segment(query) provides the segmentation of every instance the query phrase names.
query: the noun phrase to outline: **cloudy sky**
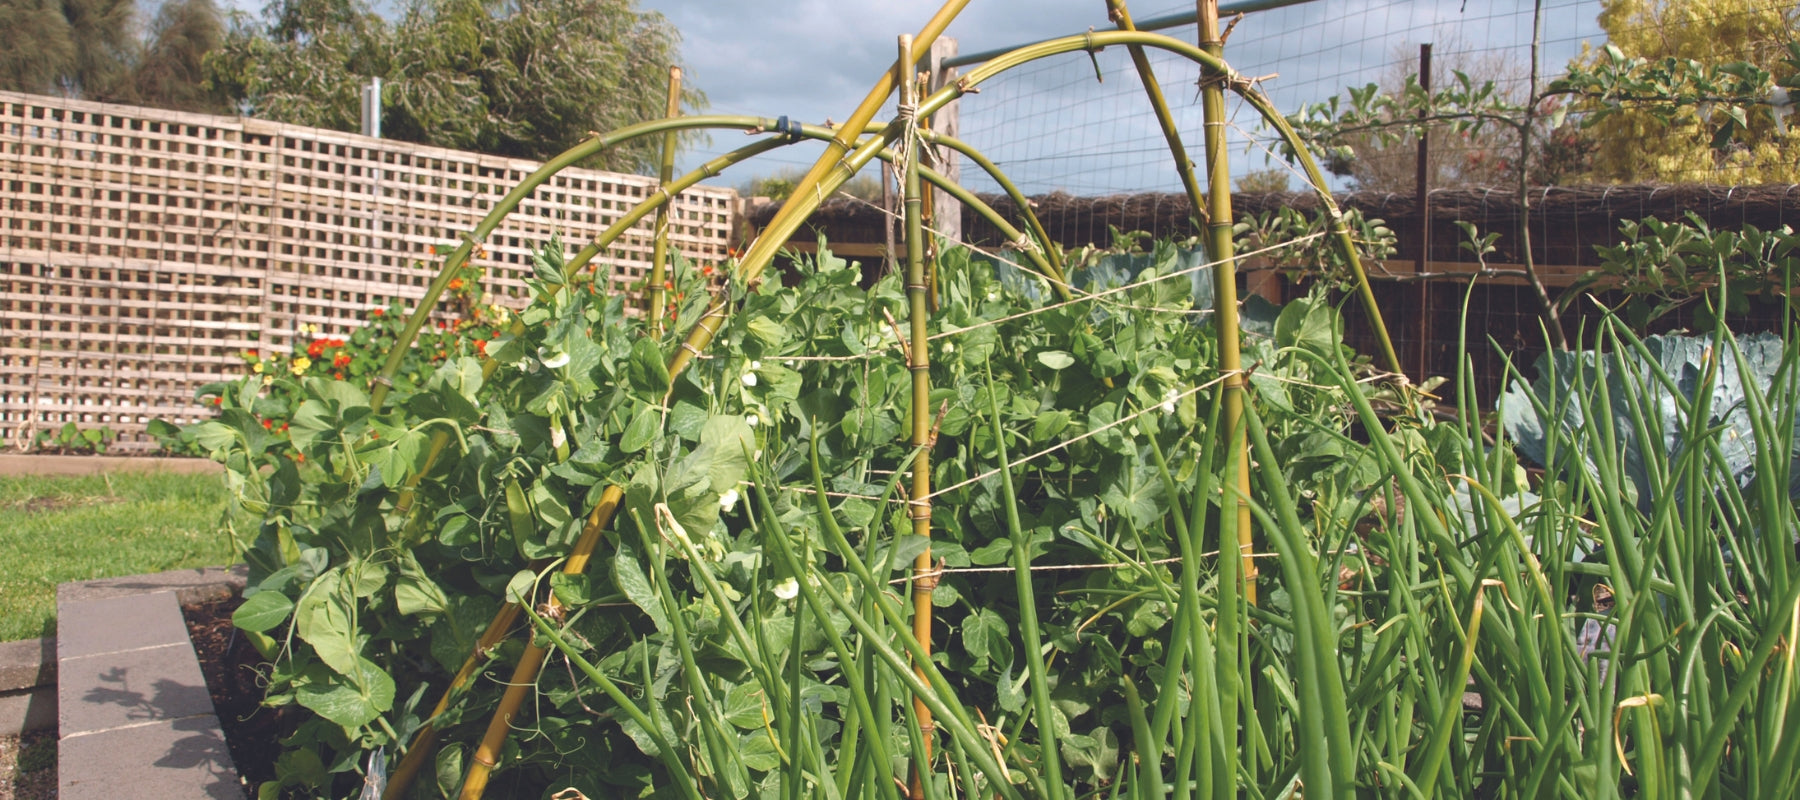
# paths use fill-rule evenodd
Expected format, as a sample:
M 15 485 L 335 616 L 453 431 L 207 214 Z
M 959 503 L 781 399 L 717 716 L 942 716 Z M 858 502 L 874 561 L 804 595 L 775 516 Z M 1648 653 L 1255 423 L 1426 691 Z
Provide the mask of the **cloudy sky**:
M 915 32 L 939 5 L 936 0 L 640 0 L 642 8 L 664 13 L 682 32 L 688 80 L 707 92 L 713 113 L 785 115 L 809 122 L 845 118 L 892 60 L 898 33 Z M 1031 193 L 1061 188 L 1081 194 L 1166 187 L 1167 158 L 1126 55 L 1117 49 L 1098 56 L 1104 82 L 1095 82 L 1095 64 L 1081 53 L 1039 63 L 993 82 L 962 104 L 962 137 L 988 153 Z M 1246 16 L 1228 44 L 1228 60 L 1247 76 L 1277 75 L 1263 85 L 1284 112 L 1380 78 L 1393 62 L 1415 56 L 1420 42 L 1437 42 L 1440 65 L 1447 49 L 1526 63 L 1532 22 L 1530 0 L 1322 0 Z M 966 54 L 1097 29 L 1110 29 L 1103 0 L 974 0 L 948 30 Z M 1588 41 L 1599 42 L 1598 0 L 1545 0 L 1544 67 L 1554 73 Z M 1199 126 L 1192 65 L 1161 57 L 1157 67 L 1183 129 L 1197 145 Z M 809 164 L 816 150 L 784 149 L 779 157 L 741 166 L 716 182 L 736 185 L 751 176 Z M 742 145 L 742 135 L 722 132 L 684 158 L 684 167 Z M 1193 3 L 1143 0 L 1131 9 L 1138 20 L 1192 10 Z M 1254 165 L 1264 158 L 1253 144 L 1255 121 L 1240 118 L 1234 135 Z M 1192 26 L 1164 32 L 1191 41 Z

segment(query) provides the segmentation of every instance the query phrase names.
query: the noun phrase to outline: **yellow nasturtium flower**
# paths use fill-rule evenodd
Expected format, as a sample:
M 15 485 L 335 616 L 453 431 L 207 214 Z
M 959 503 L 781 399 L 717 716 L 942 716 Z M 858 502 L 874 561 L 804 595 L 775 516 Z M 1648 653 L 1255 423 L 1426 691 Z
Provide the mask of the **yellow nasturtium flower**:
M 295 376 L 301 376 L 309 369 L 312 364 L 312 360 L 308 357 L 303 355 L 293 360 L 290 365 L 290 369 Z

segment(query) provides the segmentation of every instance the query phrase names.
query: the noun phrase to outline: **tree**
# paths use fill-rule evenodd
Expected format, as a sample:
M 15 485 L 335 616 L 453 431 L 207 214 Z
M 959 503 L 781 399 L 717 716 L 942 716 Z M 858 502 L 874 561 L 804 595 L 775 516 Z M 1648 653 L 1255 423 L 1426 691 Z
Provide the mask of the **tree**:
M 1800 143 L 1800 131 L 1789 129 L 1766 110 L 1744 114 L 1743 126 L 1728 125 L 1728 139 L 1717 138 L 1726 114 L 1743 103 L 1721 98 L 1676 109 L 1623 108 L 1592 125 L 1600 145 L 1593 162 L 1597 177 L 1625 182 L 1800 183 L 1800 161 L 1793 156 Z M 1794 73 L 1798 64 L 1781 69 L 1784 60 L 1797 58 L 1791 48 L 1800 37 L 1800 11 L 1791 3 L 1773 3 L 1768 0 L 1718 0 L 1706 3 L 1672 2 L 1668 0 L 1606 0 L 1598 20 L 1607 33 L 1609 48 L 1587 54 L 1574 65 L 1577 71 L 1598 71 L 1621 59 L 1680 73 L 1689 63 L 1712 64 L 1743 62 L 1761 69 Z M 1607 99 L 1585 103 L 1583 111 L 1602 110 Z M 1775 86 L 1763 87 L 1763 100 Z
M 1417 124 L 1417 104 L 1396 103 L 1379 106 L 1376 116 L 1365 121 L 1363 130 L 1347 131 L 1337 138 L 1329 166 L 1357 190 L 1411 195 L 1416 190 L 1418 135 L 1421 129 L 1431 135 L 1426 177 L 1428 187 L 1505 187 L 1514 183 L 1521 154 L 1518 125 L 1491 119 L 1482 124 Z M 1523 108 L 1529 69 L 1502 53 L 1477 47 L 1452 36 L 1436 43 L 1432 69 L 1434 90 L 1449 84 L 1452 91 L 1460 86 L 1466 93 L 1487 92 L 1486 99 L 1511 110 Z M 1532 137 L 1537 143 L 1525 155 L 1529 183 L 1552 186 L 1572 180 L 1585 170 L 1589 139 L 1574 124 L 1550 124 L 1559 100 L 1540 98 L 1547 105 L 1534 117 Z M 1377 97 L 1405 97 L 1409 92 L 1424 95 L 1415 50 L 1396 51 L 1385 76 L 1376 86 Z M 1412 135 L 1394 135 L 1399 130 Z
M 152 25 L 150 38 L 131 76 L 126 99 L 140 104 L 193 112 L 213 112 L 225 110 L 219 98 L 204 87 L 203 58 L 223 40 L 224 28 L 220 12 L 212 0 L 166 0 Z
M 262 26 L 240 19 L 222 47 L 206 61 L 209 78 L 218 90 L 240 100 L 246 113 L 299 124 L 355 131 L 360 125 L 360 88 L 372 77 L 383 78 L 383 134 L 397 139 L 534 159 L 550 158 L 591 134 L 664 115 L 667 68 L 677 62 L 678 32 L 659 14 L 639 11 L 634 0 L 422 0 L 391 25 L 358 0 L 282 0 L 266 10 Z M 625 171 L 653 172 L 661 143 L 647 138 L 597 155 L 589 165 Z M 684 88 L 684 100 L 691 108 L 704 105 L 703 94 Z
M 0 0 L 0 18 L 6 21 L 0 32 L 0 88 L 43 94 L 57 94 L 99 100 L 113 99 L 129 74 L 141 47 L 135 29 L 135 0 Z

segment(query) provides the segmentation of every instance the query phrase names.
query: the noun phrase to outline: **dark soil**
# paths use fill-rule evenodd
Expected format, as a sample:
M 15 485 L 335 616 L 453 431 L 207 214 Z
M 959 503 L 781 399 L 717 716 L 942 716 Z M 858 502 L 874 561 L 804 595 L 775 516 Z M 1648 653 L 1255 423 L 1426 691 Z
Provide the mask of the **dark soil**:
M 233 597 L 183 607 L 190 634 L 234 763 L 250 797 L 256 797 L 255 787 L 262 782 L 275 779 L 275 763 L 282 750 L 280 739 L 290 733 L 295 722 L 289 708 L 273 709 L 261 707 L 264 691 L 260 670 L 266 669 L 266 662 L 232 624 L 231 614 L 242 602 L 241 598 Z

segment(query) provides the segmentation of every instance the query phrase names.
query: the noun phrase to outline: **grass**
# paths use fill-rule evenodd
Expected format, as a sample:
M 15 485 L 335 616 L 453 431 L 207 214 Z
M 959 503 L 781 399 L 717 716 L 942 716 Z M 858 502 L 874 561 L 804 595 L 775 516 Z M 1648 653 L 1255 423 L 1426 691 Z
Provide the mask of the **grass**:
M 55 590 L 58 583 L 229 563 L 233 557 L 229 539 L 219 524 L 226 499 L 225 488 L 217 475 L 184 475 L 161 472 L 113 474 L 73 477 L 0 476 L 0 606 L 0 642 L 55 634 Z

